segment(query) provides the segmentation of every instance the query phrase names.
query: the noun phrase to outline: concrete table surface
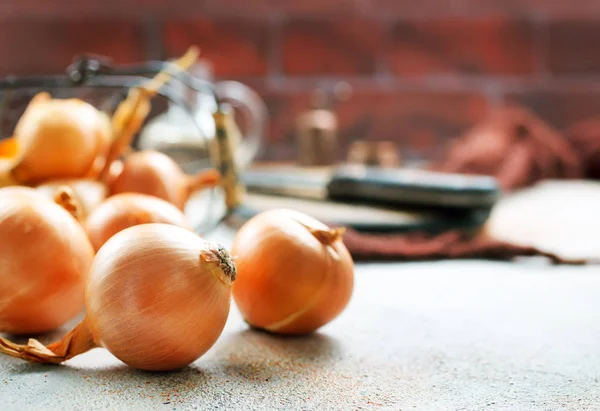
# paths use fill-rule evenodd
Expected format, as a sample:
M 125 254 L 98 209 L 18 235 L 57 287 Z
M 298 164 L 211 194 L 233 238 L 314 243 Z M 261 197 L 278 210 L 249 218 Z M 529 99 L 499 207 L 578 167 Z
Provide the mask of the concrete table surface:
M 82 410 L 97 409 L 176 410 L 199 409 L 261 409 L 526 410 L 600 410 L 600 297 L 600 267 L 594 265 L 578 267 L 553 267 L 540 260 L 532 259 L 510 263 L 467 261 L 359 264 L 356 269 L 356 287 L 351 303 L 341 316 L 310 337 L 282 338 L 250 330 L 234 307 L 223 335 L 209 352 L 188 368 L 176 372 L 156 374 L 137 371 L 124 365 L 105 350 L 97 349 L 73 359 L 62 366 L 38 365 L 0 356 L 0 410 Z M 215 234 L 215 239 L 228 245 L 232 233 L 223 229 Z M 66 328 L 41 339 L 48 342 L 66 332 Z

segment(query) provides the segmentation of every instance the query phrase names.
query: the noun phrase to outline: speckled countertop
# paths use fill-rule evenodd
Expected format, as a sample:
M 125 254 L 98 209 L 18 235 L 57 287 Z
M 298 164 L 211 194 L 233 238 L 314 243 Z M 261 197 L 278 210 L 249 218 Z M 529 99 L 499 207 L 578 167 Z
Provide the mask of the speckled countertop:
M 223 335 L 209 352 L 190 367 L 177 372 L 158 374 L 136 371 L 125 366 L 103 349 L 97 349 L 73 359 L 62 366 L 46 366 L 31 364 L 7 357 L 0 357 L 0 410 L 81 410 L 100 409 L 169 410 L 206 409 L 301 409 L 538 410 L 600 410 L 600 266 L 570 267 L 551 267 L 539 260 L 528 260 L 510 264 L 468 261 L 397 264 L 363 264 L 357 266 L 355 293 L 346 311 L 337 319 L 312 336 L 303 338 L 280 338 L 248 329 L 234 307 Z M 214 235 L 226 245 L 232 233 L 222 230 Z M 45 339 L 57 338 L 64 329 Z

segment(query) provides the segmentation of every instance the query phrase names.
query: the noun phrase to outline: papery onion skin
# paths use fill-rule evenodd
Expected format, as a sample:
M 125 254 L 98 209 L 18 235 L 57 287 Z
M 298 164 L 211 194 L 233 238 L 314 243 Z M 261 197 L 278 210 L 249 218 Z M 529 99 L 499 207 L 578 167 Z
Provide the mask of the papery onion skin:
M 57 180 L 51 180 L 40 184 L 35 188 L 48 198 L 52 199 L 57 188 L 61 186 L 69 186 L 73 191 L 77 200 L 81 205 L 84 218 L 107 198 L 108 194 L 108 187 L 103 182 L 92 179 L 61 179 Z
M 33 199 L 40 198 L 40 193 L 32 187 L 27 186 L 15 185 L 4 187 L 0 188 L 0 192 L 4 196 L 10 196 L 15 194 L 29 197 Z M 52 202 L 53 195 L 46 198 Z
M 91 269 L 87 295 L 87 315 L 94 338 L 123 362 L 138 369 L 156 371 L 171 370 L 183 367 L 196 360 L 210 348 L 221 334 L 229 313 L 231 284 L 235 276 L 235 268 L 224 248 L 214 251 L 214 246 L 191 232 L 176 226 L 161 224 L 146 224 L 129 228 L 113 236 L 98 252 Z M 221 265 L 209 264 L 204 259 L 208 253 L 213 253 L 224 259 Z
M 117 233 L 125 229 L 139 224 L 158 223 L 170 224 L 192 230 L 184 214 L 172 204 L 156 197 L 135 193 L 125 193 L 112 196 L 105 201 L 90 214 L 86 222 L 86 231 L 90 240 L 97 251 L 110 238 Z
M 216 184 L 219 178 L 218 172 L 211 170 L 202 172 L 196 176 L 187 176 L 172 158 L 163 153 L 150 150 L 143 151 L 135 152 L 127 156 L 123 164 L 123 168 L 118 176 L 114 178 L 110 185 L 111 194 L 133 192 L 151 195 L 170 202 L 180 209 L 183 210 L 190 195 L 193 191 Z
M 112 130 L 108 119 L 91 105 L 78 99 L 51 99 L 47 93 L 40 93 L 33 99 L 15 127 L 15 136 L 18 147 L 14 165 L 11 173 L 17 181 L 31 183 L 57 178 L 76 178 L 95 175 L 99 173 L 110 144 Z
M 234 299 L 245 320 L 254 327 L 281 334 L 306 334 L 314 331 L 331 321 L 341 313 L 350 300 L 353 289 L 353 261 L 342 241 L 338 230 L 332 230 L 318 221 L 302 213 L 290 210 L 272 210 L 257 215 L 244 224 L 235 237 L 231 252 L 236 260 L 238 276 L 232 290 Z
M 28 334 L 45 332 L 57 328 L 80 313 L 84 306 L 85 280 L 94 255 L 93 248 L 80 224 L 65 210 L 31 188 L 15 187 L 0 188 L 0 332 L 15 334 Z

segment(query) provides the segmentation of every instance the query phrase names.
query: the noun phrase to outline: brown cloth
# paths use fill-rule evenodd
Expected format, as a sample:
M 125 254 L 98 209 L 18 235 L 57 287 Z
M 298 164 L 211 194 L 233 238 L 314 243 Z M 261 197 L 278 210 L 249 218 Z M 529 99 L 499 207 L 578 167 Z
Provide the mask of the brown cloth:
M 542 256 L 548 258 L 553 264 L 584 264 L 586 260 L 576 259 L 565 259 L 555 254 L 543 251 L 535 247 L 513 244 L 488 237 L 482 234 L 474 235 L 457 231 L 451 231 L 431 237 L 420 233 L 397 235 L 376 235 L 361 233 L 348 228 L 344 234 L 344 242 L 355 260 L 368 259 L 389 259 L 411 261 L 423 260 L 474 258 L 497 260 L 508 260 L 520 256 Z
M 433 169 L 452 173 L 479 174 L 495 176 L 504 191 L 528 186 L 543 179 L 582 178 L 584 168 L 580 154 L 568 140 L 558 131 L 526 109 L 514 106 L 497 109 L 484 121 L 459 138 L 446 154 L 442 161 L 433 165 Z
M 474 127 L 452 145 L 442 160 L 433 164 L 431 168 L 435 170 L 454 173 L 490 175 L 496 177 L 500 186 L 506 191 L 529 186 L 543 179 L 575 179 L 600 177 L 600 119 L 587 121 L 569 128 L 564 134 L 558 131 L 528 110 L 517 106 L 507 106 L 494 111 L 481 123 Z M 473 234 L 455 230 L 432 236 L 422 233 L 400 234 L 368 234 L 348 229 L 344 236 L 344 242 L 355 259 L 429 260 L 434 259 L 479 258 L 498 260 L 508 260 L 520 256 L 546 256 L 554 263 L 581 264 L 581 260 L 568 260 L 532 247 L 509 243 L 491 238 L 483 233 Z
M 591 179 L 600 179 L 600 118 L 590 119 L 574 125 L 565 131 L 566 136 L 576 150 L 582 166 L 583 172 L 586 178 Z

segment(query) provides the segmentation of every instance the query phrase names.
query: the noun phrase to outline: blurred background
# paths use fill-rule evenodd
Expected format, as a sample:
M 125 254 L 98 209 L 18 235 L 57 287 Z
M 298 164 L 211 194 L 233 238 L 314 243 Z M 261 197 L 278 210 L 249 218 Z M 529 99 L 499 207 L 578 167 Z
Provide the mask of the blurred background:
M 315 88 L 331 90 L 340 79 L 351 85 L 352 95 L 334 108 L 339 117 L 339 149 L 342 153 L 357 139 L 386 140 L 397 143 L 405 159 L 435 156 L 443 146 L 483 118 L 491 108 L 507 101 L 520 102 L 559 128 L 600 113 L 600 2 L 593 0 L 446 0 L 244 0 L 184 0 L 170 1 L 148 0 L 3 0 L 0 4 L 0 75 L 63 72 L 76 53 L 89 52 L 110 56 L 119 63 L 181 56 L 192 43 L 202 48 L 201 58 L 209 62 L 214 79 L 238 79 L 258 91 L 267 103 L 270 112 L 269 141 L 261 158 L 268 160 L 291 160 L 296 158 L 295 117 L 309 108 L 311 94 Z

